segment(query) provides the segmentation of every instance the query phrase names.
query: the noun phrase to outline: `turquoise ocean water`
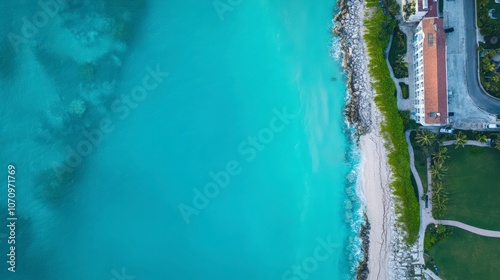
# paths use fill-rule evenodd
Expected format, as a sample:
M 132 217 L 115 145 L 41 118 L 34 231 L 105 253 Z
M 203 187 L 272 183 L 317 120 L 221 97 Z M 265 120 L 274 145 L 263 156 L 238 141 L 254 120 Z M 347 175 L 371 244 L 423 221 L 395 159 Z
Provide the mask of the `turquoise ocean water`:
M 209 1 L 180 0 L 104 1 L 38 1 L 23 0 L 12 3 L 1 2 L 0 77 L 0 163 L 6 178 L 8 164 L 15 165 L 16 273 L 10 271 L 7 220 L 7 179 L 0 191 L 0 279 L 137 279 L 209 279 L 353 279 L 360 256 L 357 234 L 361 222 L 360 203 L 356 195 L 356 147 L 347 139 L 350 133 L 343 116 L 346 88 L 338 42 L 330 33 L 336 1 L 233 0 Z

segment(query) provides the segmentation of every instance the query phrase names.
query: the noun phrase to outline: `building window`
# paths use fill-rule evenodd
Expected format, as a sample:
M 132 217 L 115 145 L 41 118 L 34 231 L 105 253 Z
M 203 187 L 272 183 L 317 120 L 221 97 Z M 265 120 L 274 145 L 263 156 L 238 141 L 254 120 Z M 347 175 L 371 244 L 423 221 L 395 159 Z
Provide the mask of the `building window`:
M 431 33 L 426 34 L 429 36 L 427 36 L 428 38 L 428 46 L 433 46 L 434 44 L 434 35 L 435 34 Z

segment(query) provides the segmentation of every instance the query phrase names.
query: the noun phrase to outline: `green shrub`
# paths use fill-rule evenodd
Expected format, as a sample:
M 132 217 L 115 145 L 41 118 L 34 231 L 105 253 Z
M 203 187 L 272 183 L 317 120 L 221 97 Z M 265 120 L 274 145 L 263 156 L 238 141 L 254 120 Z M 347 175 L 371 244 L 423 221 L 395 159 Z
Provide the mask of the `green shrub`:
M 452 228 L 444 226 L 445 225 L 436 225 L 432 224 L 427 227 L 425 234 L 424 245 L 424 251 L 429 251 L 431 247 L 440 241 L 447 239 L 447 238 L 453 234 Z
M 405 99 L 408 99 L 409 97 L 409 87 L 406 83 L 402 82 L 399 83 L 399 84 L 401 88 L 402 93 L 402 97 Z
M 415 14 L 416 10 L 416 6 L 414 2 L 407 2 L 403 7 L 404 14 L 405 20 L 409 20 L 408 19 L 411 15 Z

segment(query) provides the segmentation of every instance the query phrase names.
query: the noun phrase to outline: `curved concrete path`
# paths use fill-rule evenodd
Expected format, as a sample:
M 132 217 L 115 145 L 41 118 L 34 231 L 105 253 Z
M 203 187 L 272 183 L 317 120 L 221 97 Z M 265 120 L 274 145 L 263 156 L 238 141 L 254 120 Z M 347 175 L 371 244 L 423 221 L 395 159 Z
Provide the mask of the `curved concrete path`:
M 488 237 L 500 238 L 500 231 L 497 231 L 487 230 L 471 226 L 457 221 L 445 220 L 436 220 L 436 223 L 444 225 L 457 227 L 475 234 Z

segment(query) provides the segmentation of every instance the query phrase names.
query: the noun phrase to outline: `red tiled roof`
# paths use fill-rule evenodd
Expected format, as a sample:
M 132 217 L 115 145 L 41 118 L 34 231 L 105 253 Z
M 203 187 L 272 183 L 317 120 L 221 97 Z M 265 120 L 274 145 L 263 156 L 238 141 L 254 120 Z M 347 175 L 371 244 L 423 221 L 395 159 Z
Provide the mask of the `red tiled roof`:
M 423 52 L 425 108 L 425 122 L 428 124 L 446 124 L 448 115 L 447 79 L 446 74 L 446 37 L 443 26 L 443 20 L 438 18 L 426 18 L 422 20 L 422 32 L 424 33 Z M 433 115 L 439 113 L 440 116 L 430 116 Z

